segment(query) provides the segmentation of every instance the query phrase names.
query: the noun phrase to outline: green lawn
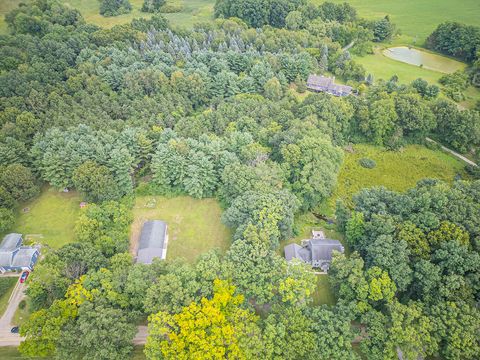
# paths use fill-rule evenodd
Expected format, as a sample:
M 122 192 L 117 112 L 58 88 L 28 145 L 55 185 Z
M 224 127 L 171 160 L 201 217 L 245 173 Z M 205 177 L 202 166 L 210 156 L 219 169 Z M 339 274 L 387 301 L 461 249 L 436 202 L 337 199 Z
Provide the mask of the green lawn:
M 167 259 L 183 257 L 189 261 L 194 261 L 197 256 L 213 248 L 218 248 L 223 252 L 230 246 L 231 232 L 226 226 L 221 223 L 221 209 L 216 199 L 196 199 L 185 196 L 170 198 L 158 196 L 143 196 L 137 198 L 133 212 L 134 216 L 134 221 L 131 228 L 131 249 L 133 253 L 137 247 L 137 243 L 144 220 L 160 219 L 167 223 L 169 236 L 167 252 Z
M 76 192 L 62 193 L 52 188 L 47 188 L 42 192 L 40 196 L 31 202 L 23 205 L 23 209 L 20 210 L 13 230 L 25 235 L 27 240 L 31 239 L 54 248 L 58 248 L 70 242 L 74 241 L 74 226 L 80 211 L 79 204 L 82 201 Z M 28 208 L 28 212 L 24 212 L 24 208 Z
M 452 181 L 457 173 L 464 175 L 464 163 L 443 152 L 432 150 L 420 145 L 408 145 L 400 151 L 388 151 L 380 147 L 362 144 L 354 146 L 354 153 L 346 152 L 344 162 L 341 168 L 335 192 L 329 201 L 330 208 L 334 208 L 336 199 L 340 198 L 350 202 L 353 195 L 363 188 L 381 185 L 396 191 L 403 191 L 414 186 L 420 180 L 424 178 L 436 178 L 447 181 Z M 370 158 L 376 162 L 376 167 L 372 169 L 363 168 L 357 161 L 362 158 Z
M 328 275 L 324 274 L 319 274 L 321 275 L 317 275 L 317 287 L 315 292 L 313 296 L 313 301 L 314 305 L 321 305 L 325 304 L 330 305 L 335 305 L 336 300 L 331 287 L 328 279 Z
M 376 47 L 373 54 L 360 57 L 355 55 L 354 60 L 365 67 L 367 73 L 373 73 L 375 80 L 383 79 L 386 80 L 390 79 L 394 75 L 398 75 L 400 83 L 408 83 L 420 77 L 431 83 L 437 83 L 439 78 L 443 76 L 443 73 L 419 67 L 419 66 L 412 65 L 388 58 L 382 53 L 383 47 Z
M 403 0 L 399 1 L 391 0 L 328 0 L 337 3 L 347 2 L 356 8 L 360 16 L 369 19 L 373 19 L 382 17 L 388 14 L 392 20 L 403 33 L 413 38 L 418 37 L 417 44 L 421 44 L 436 27 L 440 23 L 449 20 L 460 22 L 473 25 L 478 25 L 480 17 L 480 1 L 476 0 L 461 0 L 457 1 L 447 0 Z M 316 3 L 321 3 L 325 0 L 311 0 Z
M 18 280 L 18 277 L 1 277 L 0 280 L 0 317 L 2 316 L 7 306 L 8 300 Z

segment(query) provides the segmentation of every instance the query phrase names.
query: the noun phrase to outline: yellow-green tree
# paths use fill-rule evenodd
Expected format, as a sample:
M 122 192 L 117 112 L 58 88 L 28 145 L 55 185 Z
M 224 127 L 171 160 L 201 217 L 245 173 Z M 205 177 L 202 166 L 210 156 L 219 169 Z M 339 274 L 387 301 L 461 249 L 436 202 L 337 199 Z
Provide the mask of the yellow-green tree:
M 160 358 L 169 359 L 235 359 L 258 358 L 260 354 L 260 330 L 257 324 L 258 317 L 250 311 L 241 308 L 245 298 L 241 295 L 234 295 L 235 287 L 226 282 L 216 279 L 214 283 L 214 296 L 210 299 L 202 298 L 200 302 L 193 302 L 176 315 L 161 311 L 149 317 L 149 334 L 145 348 L 145 353 L 148 359 L 156 359 Z

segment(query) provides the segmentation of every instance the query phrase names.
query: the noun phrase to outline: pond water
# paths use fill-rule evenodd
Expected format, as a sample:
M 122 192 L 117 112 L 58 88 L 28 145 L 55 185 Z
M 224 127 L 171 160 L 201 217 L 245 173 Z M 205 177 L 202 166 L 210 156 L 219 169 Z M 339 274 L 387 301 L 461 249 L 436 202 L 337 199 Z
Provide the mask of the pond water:
M 383 54 L 387 57 L 399 61 L 413 65 L 420 66 L 427 69 L 444 73 L 452 73 L 459 69 L 463 68 L 464 64 L 458 61 L 439 55 L 430 53 L 413 48 L 411 48 L 404 46 L 399 47 L 394 47 L 383 50 Z

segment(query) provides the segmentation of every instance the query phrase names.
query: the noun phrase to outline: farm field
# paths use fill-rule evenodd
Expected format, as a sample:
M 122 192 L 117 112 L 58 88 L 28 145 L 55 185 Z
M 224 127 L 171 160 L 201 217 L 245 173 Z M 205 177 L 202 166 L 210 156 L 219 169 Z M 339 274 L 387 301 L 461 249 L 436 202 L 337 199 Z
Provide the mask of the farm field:
M 453 157 L 440 151 L 432 150 L 420 145 L 408 145 L 400 151 L 388 151 L 380 147 L 369 145 L 354 145 L 354 153 L 346 152 L 344 162 L 340 171 L 336 190 L 329 201 L 330 208 L 334 209 L 336 200 L 340 198 L 349 203 L 353 195 L 363 188 L 375 186 L 384 186 L 391 190 L 402 191 L 415 186 L 418 181 L 424 178 L 435 178 L 451 182 L 457 174 L 465 175 L 463 168 L 465 164 Z M 363 168 L 357 161 L 362 158 L 371 158 L 377 163 L 374 169 Z
M 224 251 L 230 246 L 231 232 L 226 226 L 221 223 L 221 209 L 216 199 L 196 199 L 186 196 L 171 198 L 156 196 L 137 197 L 133 211 L 134 219 L 131 229 L 131 251 L 135 255 L 138 241 L 144 221 L 153 219 L 162 220 L 167 223 L 169 236 L 167 252 L 167 260 L 181 257 L 193 262 L 198 255 L 214 248 Z
M 1 277 L 0 280 L 0 317 L 2 316 L 7 306 L 8 301 L 11 294 L 18 280 L 18 277 Z
M 477 26 L 480 18 L 480 2 L 477 0 L 461 0 L 457 1 L 445 0 L 405 0 L 401 1 L 383 0 L 328 0 L 337 3 L 347 2 L 356 8 L 360 16 L 370 19 L 382 17 L 388 14 L 392 20 L 401 31 L 401 33 L 409 36 L 413 38 L 418 37 L 419 42 L 416 44 L 422 44 L 427 37 L 436 27 L 440 23 L 448 20 L 460 22 Z M 314 3 L 321 3 L 325 0 L 313 0 Z
M 27 240 L 30 238 L 43 244 L 54 248 L 58 248 L 74 240 L 74 226 L 80 211 L 79 204 L 82 201 L 76 192 L 62 193 L 52 188 L 47 188 L 35 199 L 27 204 L 23 205 L 23 209 L 28 208 L 28 213 L 21 209 L 18 215 L 17 220 L 12 230 L 27 235 L 33 235 L 30 237 L 27 236 Z

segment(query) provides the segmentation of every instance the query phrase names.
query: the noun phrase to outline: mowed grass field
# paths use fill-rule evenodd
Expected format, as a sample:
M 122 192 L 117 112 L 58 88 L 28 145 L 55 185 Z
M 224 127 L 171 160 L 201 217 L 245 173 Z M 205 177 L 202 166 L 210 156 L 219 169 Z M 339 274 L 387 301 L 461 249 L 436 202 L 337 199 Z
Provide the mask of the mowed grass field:
M 440 23 L 448 20 L 452 21 L 456 21 L 472 25 L 479 25 L 480 19 L 480 0 L 404 0 L 400 1 L 388 0 L 328 0 L 337 3 L 347 2 L 351 5 L 356 8 L 360 16 L 369 19 L 373 19 L 383 17 L 388 14 L 391 19 L 403 33 L 413 38 L 418 37 L 417 45 L 420 45 L 436 27 Z M 310 0 L 316 3 L 321 3 L 325 0 Z
M 66 244 L 74 241 L 74 226 L 80 211 L 79 205 L 82 200 L 76 192 L 63 193 L 51 188 L 46 188 L 39 196 L 31 202 L 23 205 L 19 212 L 13 231 L 21 233 L 29 239 L 54 248 L 58 248 Z M 29 210 L 24 212 L 25 207 Z
M 221 209 L 216 199 L 196 199 L 186 196 L 171 198 L 156 196 L 137 197 L 133 211 L 134 219 L 131 229 L 131 252 L 135 255 L 138 245 L 138 241 L 143 223 L 147 220 L 162 220 L 166 222 L 168 227 L 168 235 L 167 260 L 182 257 L 189 261 L 194 261 L 197 256 L 211 249 L 217 248 L 224 252 L 231 244 L 231 230 L 221 223 Z
M 18 277 L 1 277 L 0 280 L 0 317 L 2 316 L 7 306 L 8 300 L 18 280 Z
M 381 147 L 369 145 L 359 144 L 354 146 L 354 153 L 347 152 L 338 177 L 337 187 L 329 201 L 330 208 L 334 210 L 336 199 L 342 199 L 349 203 L 353 195 L 362 189 L 374 186 L 384 186 L 389 189 L 397 191 L 404 191 L 415 186 L 418 181 L 425 178 L 435 178 L 446 181 L 451 182 L 458 173 L 465 177 L 464 168 L 465 164 L 459 160 L 441 151 L 432 150 L 420 145 L 409 145 L 398 151 L 389 151 Z M 364 168 L 357 162 L 362 158 L 370 158 L 376 162 L 375 168 L 371 169 Z

